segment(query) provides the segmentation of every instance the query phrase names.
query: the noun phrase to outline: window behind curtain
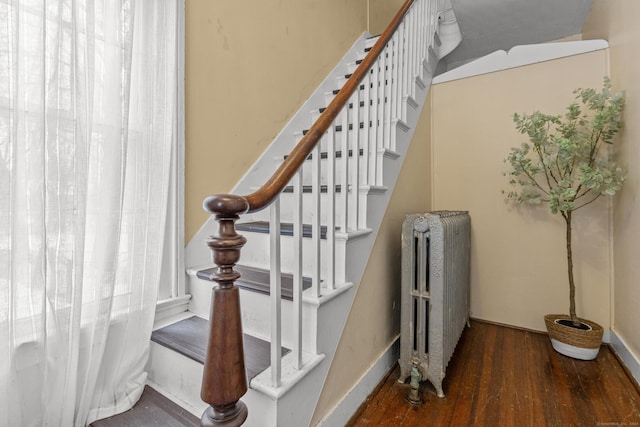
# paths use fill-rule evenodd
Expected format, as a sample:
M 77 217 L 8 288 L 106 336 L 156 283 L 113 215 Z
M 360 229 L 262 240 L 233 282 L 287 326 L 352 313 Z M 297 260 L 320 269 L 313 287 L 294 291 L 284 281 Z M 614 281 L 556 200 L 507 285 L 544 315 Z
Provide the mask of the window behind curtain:
M 127 409 L 140 395 L 146 376 L 144 369 L 160 280 L 170 186 L 171 154 L 177 143 L 176 54 L 178 9 L 176 0 L 0 0 L 0 343 L 0 425 L 79 425 Z

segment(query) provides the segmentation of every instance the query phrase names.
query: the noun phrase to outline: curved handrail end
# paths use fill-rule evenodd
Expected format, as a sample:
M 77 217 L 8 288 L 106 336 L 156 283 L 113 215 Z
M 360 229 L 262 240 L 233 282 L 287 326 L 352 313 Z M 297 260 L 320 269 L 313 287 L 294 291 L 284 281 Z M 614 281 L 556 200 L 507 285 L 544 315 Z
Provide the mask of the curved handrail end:
M 245 197 L 231 194 L 219 194 L 207 197 L 203 202 L 203 206 L 204 210 L 212 214 L 228 216 L 229 215 L 238 215 L 246 213 L 249 209 L 250 205 Z

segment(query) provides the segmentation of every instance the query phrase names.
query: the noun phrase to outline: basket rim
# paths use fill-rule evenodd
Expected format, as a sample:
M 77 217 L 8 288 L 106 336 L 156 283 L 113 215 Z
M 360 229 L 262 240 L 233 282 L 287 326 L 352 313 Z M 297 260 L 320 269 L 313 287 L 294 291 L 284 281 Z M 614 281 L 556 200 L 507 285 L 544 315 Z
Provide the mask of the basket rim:
M 592 330 L 583 330 L 556 323 L 556 320 L 570 320 L 570 316 L 563 314 L 551 314 L 544 316 L 545 323 L 548 333 L 551 338 L 572 346 L 584 348 L 598 348 L 601 344 L 604 330 L 602 326 L 591 320 L 579 318 L 579 321 L 589 326 Z

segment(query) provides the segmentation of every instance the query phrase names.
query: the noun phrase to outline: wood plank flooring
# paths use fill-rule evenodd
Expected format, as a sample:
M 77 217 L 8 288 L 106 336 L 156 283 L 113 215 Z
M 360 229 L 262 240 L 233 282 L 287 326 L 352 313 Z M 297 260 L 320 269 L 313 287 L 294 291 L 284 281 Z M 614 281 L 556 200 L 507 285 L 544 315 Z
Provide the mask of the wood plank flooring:
M 467 426 L 480 427 L 529 426 L 533 427 L 546 426 L 640 426 L 640 393 L 635 382 L 631 379 L 610 349 L 604 345 L 595 361 L 579 361 L 560 355 L 553 350 L 547 335 L 472 320 L 472 327 L 465 330 L 447 370 L 444 386 L 445 398 L 439 399 L 429 382 L 422 382 L 421 391 L 425 403 L 415 408 L 404 400 L 409 390 L 408 385 L 397 383 L 399 371 L 397 367 L 368 399 L 347 426 Z

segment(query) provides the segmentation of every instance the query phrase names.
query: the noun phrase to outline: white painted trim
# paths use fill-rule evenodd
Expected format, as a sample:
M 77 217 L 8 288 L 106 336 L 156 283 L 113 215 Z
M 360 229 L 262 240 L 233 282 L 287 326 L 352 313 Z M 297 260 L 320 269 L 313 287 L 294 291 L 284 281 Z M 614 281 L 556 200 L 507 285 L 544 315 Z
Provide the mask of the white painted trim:
M 503 50 L 496 51 L 452 70 L 439 75 L 433 78 L 432 84 L 436 84 L 494 72 L 566 57 L 609 48 L 609 43 L 604 40 L 580 40 L 578 41 L 558 42 L 516 46 L 512 48 L 507 52 Z
M 156 305 L 156 311 L 154 321 L 154 329 L 156 329 L 155 325 L 160 323 L 177 315 L 187 312 L 191 298 L 190 293 L 182 296 L 164 300 L 158 301 Z
M 204 409 L 199 408 L 184 400 L 174 395 L 166 390 L 162 386 L 151 379 L 147 378 L 146 385 L 147 385 L 163 396 L 195 416 L 201 417 Z M 205 410 L 208 405 L 203 403 Z
M 186 0 L 178 0 L 178 28 L 177 41 L 178 45 L 177 50 L 178 55 L 177 84 L 178 85 L 177 96 L 178 105 L 177 112 L 177 131 L 178 135 L 177 160 L 177 168 L 176 172 L 177 182 L 177 189 L 176 226 L 177 234 L 175 243 L 178 251 L 176 268 L 177 272 L 176 293 L 178 298 L 186 295 L 185 255 L 185 157 L 186 135 L 186 105 L 185 84 L 186 80 L 185 71 L 185 49 L 186 51 L 185 34 L 186 20 L 185 16 Z
M 167 213 L 165 229 L 165 247 L 163 251 L 163 259 L 175 261 L 172 262 L 163 262 L 159 287 L 160 298 L 166 299 L 183 298 L 186 294 L 185 284 L 184 251 L 184 196 L 185 190 L 184 179 L 185 163 L 184 159 L 185 137 L 185 0 L 176 0 L 176 7 L 176 95 L 175 126 L 173 137 L 175 141 L 171 149 L 169 192 L 167 202 Z M 163 307 L 157 306 L 156 316 L 162 316 Z
M 276 401 L 287 393 L 311 371 L 325 359 L 325 355 L 321 354 L 316 355 L 309 353 L 303 352 L 303 366 L 299 369 L 297 365 L 297 361 L 293 353 L 289 353 L 282 358 L 282 367 L 281 383 L 275 386 L 271 380 L 272 374 L 272 365 L 254 377 L 250 383 L 250 387 L 265 394 L 271 399 Z
M 354 386 L 330 412 L 318 422 L 317 426 L 325 426 L 329 427 L 334 426 L 345 425 L 364 401 L 375 389 L 399 358 L 399 336 L 392 343 L 381 355 L 378 359 Z
M 312 306 L 318 307 L 327 302 L 342 294 L 354 286 L 352 282 L 347 282 L 343 284 L 336 285 L 336 288 L 331 290 L 323 288 L 323 294 L 318 297 L 313 296 L 309 289 L 303 292 L 303 302 Z
M 640 355 L 634 354 L 629 348 L 629 347 L 623 338 L 619 336 L 617 332 L 612 329 L 610 333 L 610 344 L 625 366 L 629 371 L 638 384 L 640 384 Z

